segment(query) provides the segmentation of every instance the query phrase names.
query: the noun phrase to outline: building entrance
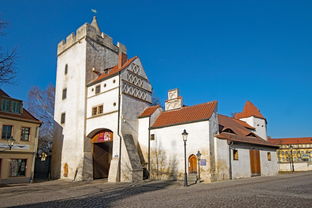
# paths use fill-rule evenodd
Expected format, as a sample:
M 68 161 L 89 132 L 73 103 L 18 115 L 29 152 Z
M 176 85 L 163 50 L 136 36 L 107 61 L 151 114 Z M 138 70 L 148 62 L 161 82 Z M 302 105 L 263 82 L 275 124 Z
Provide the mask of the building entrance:
M 95 179 L 108 178 L 109 174 L 109 170 L 112 157 L 113 138 L 113 134 L 111 131 L 103 130 L 94 135 L 91 141 L 93 144 L 93 148 L 92 153 L 93 151 L 93 178 Z
M 191 155 L 189 158 L 189 173 L 197 173 L 197 157 L 195 155 Z
M 250 160 L 251 172 L 251 176 L 257 176 L 261 175 L 260 157 L 260 154 L 259 150 L 252 149 L 251 151 L 250 149 Z

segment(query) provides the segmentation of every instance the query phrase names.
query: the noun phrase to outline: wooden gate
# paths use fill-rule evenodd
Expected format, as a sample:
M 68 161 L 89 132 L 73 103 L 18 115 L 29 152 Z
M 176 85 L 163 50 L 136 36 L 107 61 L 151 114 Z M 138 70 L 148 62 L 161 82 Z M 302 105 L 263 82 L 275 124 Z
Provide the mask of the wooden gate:
M 251 172 L 251 176 L 257 176 L 261 175 L 260 157 L 260 154 L 259 150 L 252 149 L 251 151 L 250 149 L 250 160 Z
M 189 158 L 189 173 L 197 173 L 197 157 L 195 155 L 191 155 Z

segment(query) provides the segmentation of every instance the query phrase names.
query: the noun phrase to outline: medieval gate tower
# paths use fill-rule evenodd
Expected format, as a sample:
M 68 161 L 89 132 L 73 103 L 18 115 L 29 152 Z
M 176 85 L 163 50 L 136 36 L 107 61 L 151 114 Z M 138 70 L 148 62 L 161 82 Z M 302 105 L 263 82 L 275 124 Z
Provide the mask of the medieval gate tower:
M 114 44 L 111 37 L 101 31 L 94 16 L 91 24 L 86 23 L 77 29 L 75 34 L 71 34 L 58 44 L 57 53 L 57 68 L 54 118 L 55 122 L 55 136 L 53 148 L 52 173 L 53 178 L 65 178 L 73 180 L 87 180 L 107 177 L 109 181 L 134 181 L 143 179 L 142 161 L 137 146 L 137 136 L 138 122 L 137 117 L 145 108 L 151 104 L 151 93 L 152 89 L 139 58 L 135 57 L 128 59 L 125 45 L 120 43 Z

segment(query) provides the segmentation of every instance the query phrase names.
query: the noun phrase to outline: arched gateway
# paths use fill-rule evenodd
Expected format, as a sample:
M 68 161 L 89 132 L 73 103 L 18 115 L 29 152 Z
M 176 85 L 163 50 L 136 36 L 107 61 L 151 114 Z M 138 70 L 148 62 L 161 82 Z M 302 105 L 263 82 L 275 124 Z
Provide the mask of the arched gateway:
M 113 133 L 111 130 L 107 129 L 99 129 L 101 130 L 96 130 L 90 133 L 88 137 L 92 140 L 89 141 L 92 143 L 92 148 L 93 168 L 93 179 L 108 178 L 110 165 L 112 157 L 113 139 Z

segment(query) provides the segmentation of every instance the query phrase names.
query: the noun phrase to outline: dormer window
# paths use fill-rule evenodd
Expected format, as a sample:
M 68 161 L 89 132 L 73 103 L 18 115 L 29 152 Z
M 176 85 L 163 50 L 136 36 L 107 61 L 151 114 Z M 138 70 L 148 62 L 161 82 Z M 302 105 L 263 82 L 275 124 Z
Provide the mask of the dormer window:
M 1 103 L 0 110 L 3 112 L 14 113 L 18 113 L 19 115 L 22 111 L 22 102 L 20 101 L 9 99 L 1 99 Z
M 235 132 L 229 128 L 224 129 L 222 132 L 225 132 L 235 134 Z

